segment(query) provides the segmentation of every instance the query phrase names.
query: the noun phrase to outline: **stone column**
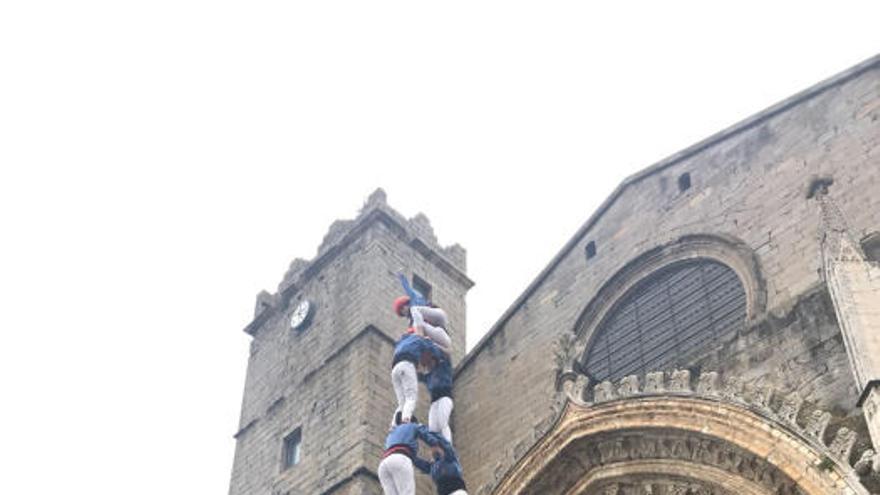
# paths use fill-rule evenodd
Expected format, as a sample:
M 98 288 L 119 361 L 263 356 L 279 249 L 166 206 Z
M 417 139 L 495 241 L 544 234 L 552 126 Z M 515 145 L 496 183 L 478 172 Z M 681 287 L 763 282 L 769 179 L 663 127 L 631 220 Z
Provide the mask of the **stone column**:
M 842 213 L 828 193 L 828 187 L 832 181 L 826 179 L 825 183 L 820 183 L 810 196 L 817 199 L 821 207 L 822 225 L 820 230 L 824 275 L 835 310 L 849 360 L 860 394 L 857 405 L 863 409 L 875 450 L 880 450 L 880 265 L 867 261 L 858 244 L 854 239 Z

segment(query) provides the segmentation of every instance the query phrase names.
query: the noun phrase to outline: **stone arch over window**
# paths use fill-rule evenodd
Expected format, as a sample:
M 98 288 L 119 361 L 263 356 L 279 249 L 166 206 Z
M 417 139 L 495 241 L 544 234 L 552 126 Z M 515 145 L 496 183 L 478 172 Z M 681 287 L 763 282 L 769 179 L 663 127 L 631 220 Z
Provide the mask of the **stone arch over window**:
M 664 326 L 657 326 L 657 320 L 640 321 L 631 314 L 644 306 L 644 311 L 657 313 L 650 318 L 675 318 L 675 312 L 688 310 L 688 302 L 680 297 L 688 294 L 669 294 L 670 288 L 687 292 L 701 301 L 697 303 L 703 305 L 703 318 L 719 318 L 718 323 L 698 324 L 701 314 L 679 315 L 689 319 L 685 330 L 683 352 L 694 351 L 706 343 L 700 341 L 724 336 L 761 316 L 766 309 L 766 290 L 757 259 L 752 250 L 742 242 L 726 236 L 708 235 L 692 235 L 652 249 L 627 263 L 603 285 L 581 314 L 574 329 L 575 337 L 568 353 L 575 361 L 573 365 L 576 371 L 600 374 L 590 376 L 593 380 L 615 379 L 625 375 L 658 369 L 665 365 L 677 365 L 676 359 L 687 357 L 673 352 L 663 354 L 665 347 L 651 340 L 664 338 L 664 333 L 683 330 L 664 320 Z M 636 347 L 625 341 L 615 341 L 616 349 L 604 349 L 607 366 L 601 366 L 602 346 L 610 342 L 609 337 L 640 340 Z M 629 353 L 620 352 L 620 347 L 628 345 Z M 724 294 L 713 294 L 720 289 L 728 292 Z

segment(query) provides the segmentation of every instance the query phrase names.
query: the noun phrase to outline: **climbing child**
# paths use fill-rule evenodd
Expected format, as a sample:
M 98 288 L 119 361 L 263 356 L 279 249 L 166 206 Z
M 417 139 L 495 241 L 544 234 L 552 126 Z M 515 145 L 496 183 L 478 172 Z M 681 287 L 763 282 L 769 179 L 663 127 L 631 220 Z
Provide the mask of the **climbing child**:
M 426 370 L 426 374 L 419 373 L 419 380 L 424 382 L 431 395 L 431 403 L 429 411 L 428 427 L 430 431 L 440 434 L 447 442 L 452 443 L 452 433 L 449 423 L 450 416 L 453 409 L 452 384 L 453 380 L 450 357 L 443 352 L 432 351 L 423 355 L 422 368 Z
M 394 300 L 394 311 L 398 316 L 409 318 L 410 326 L 423 335 L 431 339 L 445 354 L 450 355 L 452 347 L 452 342 L 446 330 L 448 320 L 445 311 L 426 302 L 422 305 L 413 305 L 411 296 L 401 296 Z
M 399 413 L 401 422 L 408 423 L 416 407 L 418 396 L 418 388 L 417 367 L 425 354 L 436 353 L 440 352 L 434 343 L 409 329 L 399 339 L 395 346 L 392 365 L 391 379 L 397 401 L 397 407 L 395 411 L 395 418 Z M 394 418 L 391 426 L 395 424 Z
M 425 426 L 414 422 L 400 423 L 392 428 L 386 437 L 384 454 L 378 468 L 378 476 L 385 495 L 415 495 L 414 462 L 422 472 L 430 472 L 431 464 L 418 457 L 418 440 L 422 440 L 432 447 L 432 454 L 436 456 L 442 456 L 442 450 L 438 447 L 439 437 L 429 432 Z
M 401 273 L 397 274 L 406 295 L 395 299 L 395 307 L 399 316 L 404 317 L 409 317 L 411 326 L 424 335 L 432 339 L 445 354 L 450 355 L 452 344 L 448 334 L 448 319 L 445 311 L 429 302 L 423 295 L 410 286 L 408 279 Z

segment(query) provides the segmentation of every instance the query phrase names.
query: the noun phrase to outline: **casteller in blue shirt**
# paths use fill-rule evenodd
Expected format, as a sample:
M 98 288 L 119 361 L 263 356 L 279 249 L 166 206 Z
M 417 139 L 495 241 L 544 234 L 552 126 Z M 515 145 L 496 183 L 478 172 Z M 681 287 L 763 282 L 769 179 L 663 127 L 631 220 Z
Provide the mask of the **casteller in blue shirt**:
M 430 432 L 428 433 L 442 450 L 442 455 L 436 451 L 434 453 L 434 462 L 430 463 L 421 459 L 414 461 L 416 467 L 426 474 L 430 474 L 435 484 L 438 495 L 448 495 L 457 490 L 466 490 L 465 484 L 463 478 L 463 471 L 457 453 L 453 447 L 447 440 L 437 433 Z
M 419 469 L 423 469 L 424 464 L 429 464 L 417 457 L 418 451 L 418 440 L 421 439 L 429 445 L 434 446 L 438 445 L 437 435 L 430 432 L 424 425 L 414 422 L 398 424 L 386 436 L 384 457 L 396 453 L 400 453 L 406 455 L 411 458 Z
M 392 367 L 398 363 L 403 361 L 407 361 L 417 366 L 423 353 L 428 352 L 435 353 L 436 346 L 432 341 L 415 333 L 404 333 L 398 340 L 395 346 Z
M 449 357 L 444 354 L 436 345 L 432 345 L 429 349 L 431 354 L 435 358 L 436 363 L 428 374 L 418 374 L 420 381 L 424 382 L 431 395 L 431 402 L 436 401 L 443 397 L 452 397 L 453 371 Z

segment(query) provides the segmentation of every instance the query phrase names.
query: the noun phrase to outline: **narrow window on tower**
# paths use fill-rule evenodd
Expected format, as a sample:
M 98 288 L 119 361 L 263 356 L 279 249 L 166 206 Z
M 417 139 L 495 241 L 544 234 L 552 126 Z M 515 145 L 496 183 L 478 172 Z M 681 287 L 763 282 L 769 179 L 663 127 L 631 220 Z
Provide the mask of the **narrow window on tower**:
M 421 278 L 416 275 L 413 275 L 412 280 L 412 284 L 414 289 L 424 296 L 427 301 L 432 301 L 432 288 L 430 284 Z
M 880 262 L 880 232 L 873 232 L 861 240 L 861 247 L 868 261 Z
M 286 436 L 283 441 L 282 470 L 285 470 L 292 467 L 300 462 L 301 444 L 302 437 L 301 434 L 301 428 L 298 428 Z

